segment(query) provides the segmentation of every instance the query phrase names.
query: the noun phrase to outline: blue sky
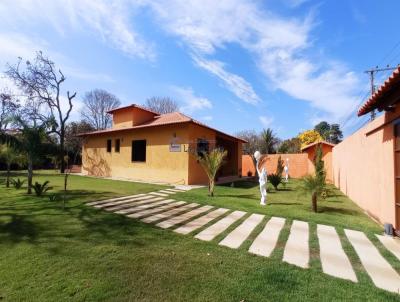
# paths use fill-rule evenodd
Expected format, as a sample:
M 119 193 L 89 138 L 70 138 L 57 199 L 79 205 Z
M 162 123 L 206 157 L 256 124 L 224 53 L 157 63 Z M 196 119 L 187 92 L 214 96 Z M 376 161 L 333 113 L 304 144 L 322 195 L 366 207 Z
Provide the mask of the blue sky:
M 396 0 L 333 1 L 289 0 L 244 1 L 240 0 L 167 1 L 132 0 L 58 0 L 1 0 L 0 5 L 0 66 L 15 62 L 19 56 L 29 60 L 37 50 L 43 50 L 68 76 L 65 88 L 78 93 L 72 119 L 80 119 L 81 99 L 85 92 L 95 88 L 105 89 L 118 96 L 123 104 L 142 103 L 151 96 L 169 96 L 179 102 L 182 111 L 212 126 L 232 134 L 245 129 L 260 130 L 265 127 L 272 127 L 281 138 L 289 138 L 323 120 L 341 123 L 347 135 L 358 128 L 366 120 L 355 117 L 355 109 L 369 91 L 369 80 L 364 70 L 377 65 L 396 64 L 400 62 L 400 40 L 396 26 L 397 13 L 400 9 L 400 2 Z M 0 78 L 1 86 L 12 86 L 5 78 Z M 388 73 L 378 75 L 378 82 L 384 80 Z

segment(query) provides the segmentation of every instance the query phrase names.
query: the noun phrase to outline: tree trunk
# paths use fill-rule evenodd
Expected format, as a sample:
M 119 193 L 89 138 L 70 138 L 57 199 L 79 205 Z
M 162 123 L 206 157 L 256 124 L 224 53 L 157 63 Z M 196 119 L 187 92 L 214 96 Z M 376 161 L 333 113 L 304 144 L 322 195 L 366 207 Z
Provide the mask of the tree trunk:
M 68 183 L 68 175 L 70 174 L 66 173 L 65 172 L 64 181 L 64 187 L 63 202 L 63 210 L 65 210 L 66 200 L 67 185 Z
M 31 157 L 29 155 L 28 158 L 28 185 L 27 194 L 32 194 L 32 186 L 33 170 L 33 162 Z
M 65 137 L 64 139 L 65 134 L 63 129 L 61 129 L 60 134 L 60 151 L 59 155 L 60 159 L 60 173 L 64 173 L 65 171 L 64 151 L 64 145 Z
M 209 185 L 209 196 L 213 197 L 214 195 L 213 190 L 214 192 L 214 180 L 210 180 Z
M 317 194 L 315 191 L 312 195 L 312 208 L 315 213 L 317 212 Z
M 10 184 L 10 172 L 11 164 L 9 163 L 7 163 L 7 167 L 6 182 L 6 187 L 9 188 Z

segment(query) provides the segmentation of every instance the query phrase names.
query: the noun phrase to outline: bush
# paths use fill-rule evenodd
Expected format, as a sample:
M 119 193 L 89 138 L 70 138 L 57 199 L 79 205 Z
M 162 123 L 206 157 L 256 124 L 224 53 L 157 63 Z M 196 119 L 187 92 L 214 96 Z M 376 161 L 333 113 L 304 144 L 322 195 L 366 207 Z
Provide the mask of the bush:
M 48 196 L 50 202 L 54 202 L 59 200 L 59 196 L 57 194 L 53 194 Z
M 52 189 L 53 188 L 48 186 L 48 184 L 51 182 L 47 181 L 46 181 L 42 184 L 35 182 L 34 186 L 33 184 L 33 188 L 35 192 L 36 196 L 41 196 L 46 192 Z
M 16 179 L 11 179 L 11 182 L 14 188 L 17 189 L 21 189 L 23 185 L 25 182 L 25 180 L 20 180 L 22 179 L 18 178 L 15 180 Z
M 248 177 L 252 177 L 253 175 L 252 171 L 248 171 L 247 174 Z
M 275 189 L 275 190 L 279 190 L 278 189 L 279 184 L 282 182 L 282 177 L 279 175 L 275 173 L 271 173 L 273 174 L 268 175 L 268 179 Z

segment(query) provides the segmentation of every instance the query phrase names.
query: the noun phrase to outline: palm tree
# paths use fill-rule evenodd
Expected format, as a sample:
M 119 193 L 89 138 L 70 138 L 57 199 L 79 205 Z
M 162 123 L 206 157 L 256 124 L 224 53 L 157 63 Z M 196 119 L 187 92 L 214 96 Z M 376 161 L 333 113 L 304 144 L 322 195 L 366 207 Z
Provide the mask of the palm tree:
M 215 180 L 216 174 L 223 164 L 226 156 L 227 156 L 227 151 L 217 148 L 209 152 L 202 152 L 200 156 L 197 156 L 197 159 L 203 168 L 206 173 L 209 180 L 209 187 L 208 185 L 209 192 L 209 196 L 214 196 L 214 192 Z
M 263 141 L 265 150 L 264 150 L 266 154 L 276 153 L 275 152 L 275 147 L 278 142 L 278 139 L 275 134 L 271 128 L 266 128 L 268 129 L 264 129 L 261 134 Z
M 16 163 L 20 163 L 22 159 L 21 160 L 21 156 L 15 148 L 11 147 L 11 145 L 7 144 L 2 144 L 4 145 L 0 145 L 0 159 L 1 157 L 5 161 L 7 170 L 6 179 L 6 187 L 8 188 L 10 185 L 10 175 L 11 165 Z
M 311 194 L 312 210 L 317 213 L 317 204 L 318 198 L 324 190 L 325 188 L 325 184 L 321 179 L 321 178 L 317 176 L 307 175 L 309 176 L 305 176 L 302 180 L 302 184 L 300 188 L 300 189 L 305 193 Z

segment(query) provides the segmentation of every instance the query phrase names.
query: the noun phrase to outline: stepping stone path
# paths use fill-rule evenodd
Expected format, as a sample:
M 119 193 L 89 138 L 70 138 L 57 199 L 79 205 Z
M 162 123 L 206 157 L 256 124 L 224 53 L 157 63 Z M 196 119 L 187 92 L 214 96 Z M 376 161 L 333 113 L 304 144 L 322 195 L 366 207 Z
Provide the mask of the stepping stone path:
M 201 227 L 220 216 L 230 210 L 227 209 L 222 208 L 215 210 L 201 217 L 191 221 L 183 226 L 180 227 L 174 230 L 175 232 L 183 234 L 188 234 Z
M 340 239 L 334 227 L 330 226 L 322 225 L 317 225 L 317 234 L 319 241 L 320 251 L 320 255 L 323 271 L 325 273 L 339 278 L 348 279 L 354 282 L 357 282 L 357 278 L 349 260 L 344 251 L 342 247 Z
M 218 244 L 221 245 L 226 246 L 232 248 L 238 248 L 250 234 L 254 229 L 262 220 L 264 217 L 264 215 L 256 214 L 252 214 L 252 215 L 248 217 L 245 221 L 229 234 Z
M 308 223 L 306 222 L 294 220 L 291 227 L 290 234 L 288 239 L 284 250 L 283 261 L 290 263 L 303 268 L 308 268 L 309 258 L 309 232 Z
M 196 203 L 188 203 L 167 198 L 171 195 L 182 192 L 186 190 L 168 188 L 160 191 L 95 201 L 87 203 L 87 205 L 125 215 L 132 218 L 139 218 L 146 223 L 155 223 L 158 227 L 166 229 L 175 227 L 174 232 L 186 235 L 194 232 L 194 238 L 210 242 L 228 230 L 234 223 L 240 224 L 220 240 L 219 245 L 235 249 L 239 248 L 243 244 L 262 222 L 263 229 L 255 235 L 248 251 L 253 254 L 264 257 L 270 257 L 277 245 L 282 230 L 287 222 L 284 218 L 274 217 L 263 223 L 264 215 L 256 214 L 247 215 L 248 213 L 241 211 L 233 211 L 229 213 L 230 209 L 216 208 L 208 205 L 202 206 Z M 344 229 L 345 235 L 357 254 L 362 265 L 376 287 L 392 292 L 400 294 L 400 275 L 380 253 L 374 244 L 362 232 Z M 334 227 L 318 224 L 316 233 L 319 245 L 319 254 L 323 272 L 334 277 L 358 282 L 357 276 L 347 255 L 342 246 L 341 241 L 346 239 L 340 238 Z M 293 220 L 283 253 L 283 261 L 304 268 L 308 268 L 310 256 L 309 237 L 309 224 L 303 221 Z M 400 240 L 385 236 L 376 235 L 382 246 L 388 250 L 400 261 Z
M 382 256 L 377 249 L 364 233 L 358 231 L 350 230 L 345 229 L 345 233 L 350 242 L 353 246 L 357 253 L 359 257 L 361 262 L 375 285 L 380 288 L 397 293 L 400 293 L 400 276 Z
M 273 251 L 276 245 L 281 231 L 285 223 L 285 219 L 276 217 L 272 217 L 267 223 L 264 229 L 253 242 L 249 249 L 249 252 L 255 254 L 262 256 L 269 257 Z
M 223 232 L 231 225 L 238 220 L 243 217 L 246 213 L 247 212 L 239 211 L 234 211 L 234 212 L 225 217 L 196 235 L 195 238 L 200 239 L 206 241 L 210 241 Z

